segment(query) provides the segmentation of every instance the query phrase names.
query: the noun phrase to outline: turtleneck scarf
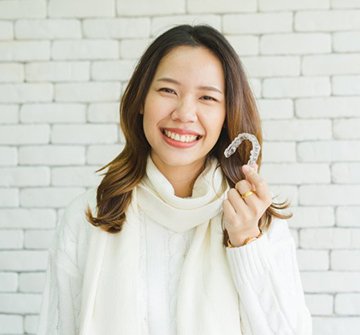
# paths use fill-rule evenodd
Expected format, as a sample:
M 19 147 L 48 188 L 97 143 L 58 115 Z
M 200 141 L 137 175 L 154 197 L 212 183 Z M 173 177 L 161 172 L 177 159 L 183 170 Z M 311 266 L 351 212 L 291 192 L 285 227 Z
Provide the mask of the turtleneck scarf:
M 147 163 L 146 174 L 140 184 L 133 190 L 132 201 L 126 213 L 126 220 L 120 233 L 112 235 L 97 229 L 92 235 L 89 248 L 89 255 L 85 270 L 83 286 L 83 298 L 80 319 L 80 335 L 104 334 L 109 335 L 130 335 L 141 334 L 141 306 L 138 306 L 138 295 L 142 293 L 138 286 L 141 269 L 139 258 L 141 249 L 139 227 L 142 215 L 146 215 L 157 223 L 174 232 L 184 232 L 191 229 L 195 229 L 193 237 L 180 274 L 176 312 L 177 335 L 197 335 L 201 334 L 214 335 L 222 334 L 241 335 L 240 322 L 239 299 L 227 261 L 225 248 L 222 243 L 223 238 L 222 223 L 222 204 L 228 189 L 227 183 L 215 159 L 209 160 L 207 165 L 195 182 L 191 198 L 176 197 L 172 184 L 161 174 L 149 156 Z

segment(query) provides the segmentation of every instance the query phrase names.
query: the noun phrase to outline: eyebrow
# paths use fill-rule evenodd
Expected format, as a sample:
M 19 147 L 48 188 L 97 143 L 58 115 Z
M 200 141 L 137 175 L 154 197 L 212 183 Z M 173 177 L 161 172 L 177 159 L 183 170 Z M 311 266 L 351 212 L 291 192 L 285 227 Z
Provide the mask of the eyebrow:
M 157 81 L 166 82 L 172 83 L 178 85 L 182 85 L 177 80 L 170 78 L 166 77 L 162 77 L 162 78 L 157 79 Z M 217 92 L 221 94 L 223 94 L 223 92 L 219 89 L 213 86 L 200 86 L 197 88 L 202 89 Z

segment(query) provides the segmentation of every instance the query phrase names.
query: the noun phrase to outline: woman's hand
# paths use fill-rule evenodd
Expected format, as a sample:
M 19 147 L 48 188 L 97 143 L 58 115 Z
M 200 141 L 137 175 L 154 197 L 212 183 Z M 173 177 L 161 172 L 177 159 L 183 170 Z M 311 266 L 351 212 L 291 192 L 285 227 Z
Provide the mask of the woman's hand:
M 245 240 L 250 237 L 255 237 L 259 235 L 260 231 L 258 225 L 259 220 L 272 202 L 272 198 L 267 183 L 261 178 L 257 172 L 257 166 L 255 165 L 251 167 L 245 164 L 242 168 L 246 178 L 238 182 L 235 186 L 235 188 L 231 188 L 228 193 L 228 199 L 224 201 L 223 207 L 224 213 L 224 219 L 225 229 L 227 230 L 231 244 L 236 247 L 243 245 Z

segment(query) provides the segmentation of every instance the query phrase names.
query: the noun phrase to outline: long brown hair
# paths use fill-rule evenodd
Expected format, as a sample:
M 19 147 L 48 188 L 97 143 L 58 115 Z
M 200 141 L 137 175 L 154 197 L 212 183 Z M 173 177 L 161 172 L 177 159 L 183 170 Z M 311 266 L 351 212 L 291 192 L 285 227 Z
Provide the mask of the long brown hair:
M 225 158 L 223 152 L 232 140 L 241 132 L 253 133 L 262 145 L 262 137 L 261 124 L 254 97 L 239 58 L 232 47 L 222 34 L 210 26 L 201 25 L 195 26 L 181 25 L 168 30 L 153 41 L 139 61 L 130 80 L 121 100 L 120 109 L 120 123 L 125 139 L 125 146 L 121 153 L 113 160 L 96 172 L 109 168 L 97 189 L 97 217 L 93 216 L 89 207 L 86 210 L 86 217 L 90 223 L 110 233 L 120 232 L 125 221 L 127 209 L 131 201 L 132 191 L 142 179 L 145 173 L 147 159 L 151 148 L 145 137 L 143 129 L 143 121 L 141 113 L 147 93 L 161 59 L 172 50 L 179 46 L 206 47 L 219 59 L 222 64 L 225 80 L 226 117 L 223 128 L 217 142 L 208 156 L 215 156 L 230 186 L 234 186 L 236 182 L 244 178 L 240 167 L 247 163 L 252 145 L 246 142 L 239 147 L 238 152 L 229 158 Z M 264 214 L 259 223 L 260 229 L 264 230 L 270 225 L 272 216 L 282 218 L 287 217 L 277 211 L 288 206 L 285 204 L 277 204 L 273 203 Z M 261 166 L 261 155 L 257 163 Z M 224 241 L 228 237 L 225 230 Z

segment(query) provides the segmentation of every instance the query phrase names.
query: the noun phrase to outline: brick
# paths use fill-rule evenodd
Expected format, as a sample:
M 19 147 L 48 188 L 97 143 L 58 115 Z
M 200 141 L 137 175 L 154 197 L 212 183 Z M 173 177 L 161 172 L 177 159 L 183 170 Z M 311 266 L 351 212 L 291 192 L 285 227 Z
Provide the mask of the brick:
M 331 268 L 334 270 L 357 271 L 360 271 L 360 250 L 335 250 L 331 252 Z
M 26 293 L 42 293 L 45 283 L 45 273 L 21 273 L 19 277 L 19 292 Z
M 0 42 L 0 61 L 25 61 L 46 60 L 50 59 L 50 41 L 14 41 L 8 42 Z M 15 1 L 17 0 L 10 0 Z M 31 1 L 27 0 L 25 1 Z
M 360 230 L 355 228 L 351 229 L 341 228 L 308 228 L 300 230 L 300 243 L 301 247 L 311 249 L 351 249 L 358 248 L 360 241 Z
M 355 52 L 360 51 L 360 32 L 340 32 L 338 33 L 334 33 L 333 38 L 333 47 L 334 51 L 341 52 Z M 354 67 L 358 64 L 353 64 Z
M 19 84 L 6 84 L 0 85 L 0 103 L 16 103 L 39 102 L 45 102 L 53 100 L 53 87 L 51 84 L 43 83 L 29 84 L 31 83 L 23 83 Z
M 82 40 L 78 41 L 54 41 L 52 47 L 52 53 L 53 59 L 58 60 L 86 60 L 109 59 L 114 59 L 118 58 L 119 53 L 118 46 L 118 41 L 112 40 Z
M 136 59 L 136 60 L 141 57 L 147 46 L 150 45 L 150 39 L 135 39 L 127 40 L 129 39 L 125 39 L 120 41 L 119 54 L 120 52 L 120 58 L 127 59 Z
M 105 19 L 87 19 L 83 21 L 83 30 L 85 38 L 103 38 L 107 39 L 111 38 L 116 39 L 133 38 L 137 38 L 148 37 L 150 33 L 150 18 L 127 18 Z
M 283 184 L 296 184 L 327 183 L 331 182 L 330 174 L 330 170 L 328 164 L 298 164 L 290 163 L 272 164 L 268 163 L 263 165 L 262 170 L 263 175 L 266 180 L 270 183 Z
M 14 167 L 10 168 L 0 168 L 0 186 L 7 187 L 17 186 L 19 187 L 34 186 L 49 185 L 50 181 L 50 170 L 46 167 Z
M 348 75 L 350 76 L 339 76 L 333 77 L 332 83 L 333 89 L 333 93 L 336 95 L 360 95 L 360 77 L 359 75 L 355 76 L 356 75 L 352 76 Z
M 112 160 L 122 151 L 123 147 L 123 145 L 119 144 L 115 145 L 90 145 L 87 151 L 87 157 L 86 162 L 87 164 L 96 165 L 104 165 L 111 161 Z
M 1 156 L 0 162 L 0 166 L 12 166 L 17 164 L 17 149 L 13 147 L 1 147 L 0 145 L 0 158 Z
M 73 0 L 50 0 L 48 7 L 48 13 L 49 17 L 77 17 L 81 18 L 94 17 L 113 17 L 115 14 L 115 4 L 114 0 L 104 0 L 100 2 L 96 0 L 77 0 L 75 7 Z
M 300 271 L 317 270 L 328 270 L 329 268 L 329 253 L 328 251 L 318 250 L 297 250 L 297 258 L 299 265 L 299 267 Z
M 333 8 L 360 8 L 360 4 L 358 0 L 330 0 L 331 6 Z
M 347 74 L 351 74 L 360 73 L 360 55 L 348 54 L 344 54 L 340 55 L 336 54 L 331 55 L 313 56 L 304 56 L 302 67 L 304 75 L 328 75 Z
M 24 326 L 25 332 L 31 334 L 36 334 L 38 329 L 39 321 L 39 316 L 37 315 L 26 315 L 25 317 Z
M 327 34 L 321 33 L 308 34 L 296 33 L 291 33 L 287 34 L 283 34 L 263 35 L 260 40 L 260 53 L 263 54 L 277 55 L 282 54 L 288 55 L 289 54 L 310 54 L 329 53 L 331 50 L 331 36 Z
M 84 81 L 88 81 L 90 78 L 90 62 L 33 62 L 25 65 L 25 73 L 26 81 L 31 82 L 51 82 Z
M 23 246 L 23 238 L 24 240 L 23 231 L 21 230 L 4 230 L 6 231 L 1 231 L 0 238 L 0 249 L 21 249 Z
M 55 104 L 30 104 L 22 105 L 20 112 L 20 119 L 22 123 L 86 123 L 86 106 L 83 104 L 68 103 L 70 104 L 53 103 Z
M 338 206 L 336 212 L 336 221 L 338 226 L 343 227 L 360 227 L 360 221 L 356 219 L 354 219 L 360 217 L 360 207 L 344 207 Z
M 335 297 L 335 310 L 336 314 L 343 315 L 360 315 L 360 294 L 337 294 Z
M 17 273 L 3 272 L 1 273 L 0 274 L 0 292 L 14 292 L 17 290 L 18 284 L 18 277 Z M 1 320 L 0 323 L 1 325 Z M 1 315 L 0 317 L 1 319 Z
M 360 185 L 306 185 L 300 187 L 300 203 L 304 205 L 330 205 L 334 206 L 341 205 L 358 205 L 360 196 Z
M 243 36 L 226 36 L 228 41 L 233 47 L 237 54 L 241 56 L 252 55 L 257 55 L 259 52 L 259 37 L 255 36 L 245 35 L 241 35 Z
M 360 163 L 336 163 L 332 165 L 331 169 L 333 180 L 335 183 L 346 184 L 356 184 L 360 183 Z
M 334 209 L 331 207 L 316 207 L 313 206 L 309 207 L 292 207 L 293 216 L 291 220 L 291 227 L 302 228 L 325 227 L 330 227 L 335 225 L 335 218 Z
M 266 120 L 263 122 L 264 136 L 265 140 L 312 140 L 327 139 L 331 138 L 331 120 L 293 120 Z
M 66 143 L 92 144 L 96 143 L 98 144 L 105 143 L 115 143 L 117 140 L 117 125 L 96 125 L 88 124 L 86 125 L 54 125 L 52 133 L 52 143 L 57 143 L 61 144 Z
M 0 210 L 0 228 L 21 229 L 51 229 L 55 228 L 56 224 L 56 214 L 54 210 L 48 209 L 24 209 L 19 208 L 15 209 L 4 209 Z
M 14 38 L 13 26 L 12 22 L 8 21 L 0 21 L 0 40 L 10 40 Z
M 328 32 L 337 31 L 360 30 L 360 11 L 356 10 L 333 10 L 331 11 L 311 11 L 297 12 L 295 15 L 295 30 L 300 31 L 326 31 Z
M 3 63 L 5 64 L 0 64 L 0 74 L 1 72 L 0 82 L 22 82 L 24 79 L 24 67 L 22 64 L 14 63 Z
M 64 39 L 81 38 L 82 35 L 81 30 L 81 25 L 80 21 L 76 20 L 45 20 L 17 20 L 15 23 L 15 35 L 17 39 L 24 39 L 22 40 L 31 39 Z
M 294 114 L 293 111 L 293 104 L 292 100 L 288 99 L 273 99 L 275 100 L 267 99 L 258 99 L 257 102 L 258 109 L 262 120 L 273 119 L 288 119 L 292 118 Z
M 120 101 L 120 96 L 121 88 L 120 83 L 114 82 L 116 83 L 109 82 L 101 83 L 90 82 L 92 83 L 78 83 L 56 84 L 55 87 L 55 100 L 63 102 L 90 102 L 113 101 Z
M 3 188 L 1 189 L 0 190 L 0 208 L 3 207 L 17 207 L 19 204 L 19 196 L 18 191 L 17 189 Z
M 138 0 L 134 2 L 118 0 L 116 1 L 117 7 L 117 12 L 118 16 L 142 16 L 174 14 L 180 14 L 185 13 L 186 8 L 185 1 L 186 0 L 182 0 L 174 2 L 170 2 L 163 0 L 155 0 L 150 3 L 149 1 L 145 0 Z
M 246 70 L 250 77 L 274 77 L 291 76 L 295 76 L 300 75 L 300 58 L 292 56 L 262 56 L 260 57 L 243 57 L 242 60 Z
M 0 270 L 11 271 L 32 271 L 45 270 L 47 265 L 48 255 L 47 251 L 0 251 Z
M 132 74 L 136 64 L 132 61 L 126 60 L 121 60 L 119 61 L 101 61 L 92 63 L 91 72 L 91 76 L 93 80 L 100 81 L 128 81 Z
M 187 0 L 187 11 L 190 13 L 203 13 L 205 9 L 205 11 L 213 13 L 227 13 L 232 12 L 230 13 L 239 12 L 255 12 L 257 9 L 257 1 L 253 0 L 225 0 L 221 1 L 203 0 Z
M 41 303 L 41 295 L 35 294 L 31 294 L 9 293 L 0 294 L 0 313 L 23 313 L 21 314 L 29 313 L 37 313 L 40 311 Z
M 0 113 L 1 117 L 0 124 L 7 124 L 18 123 L 19 119 L 18 111 L 19 109 L 17 105 L 3 104 L 1 104 L 0 107 Z M 0 154 L 0 156 L 3 160 L 3 155 Z M 1 162 L 0 164 L 1 166 Z
M 97 166 L 87 166 L 85 167 L 70 167 L 52 168 L 52 185 L 57 186 L 83 186 L 87 187 L 96 186 L 101 182 L 102 177 L 94 172 L 101 167 Z
M 311 315 L 332 315 L 333 311 L 333 303 L 334 299 L 333 296 L 325 294 L 306 294 L 305 296 L 306 304 L 310 311 Z
M 25 164 L 38 165 L 79 165 L 83 165 L 85 161 L 85 151 L 84 147 L 71 145 L 65 146 L 52 145 L 50 146 L 28 146 L 19 148 L 19 163 L 25 165 Z
M 0 318 L 1 332 L 3 334 L 23 334 L 24 329 L 23 328 L 23 317 L 19 315 L 12 315 L 0 314 Z
M 292 206 L 296 206 L 298 203 L 298 189 L 296 186 L 282 185 L 271 184 L 270 187 L 271 192 L 273 197 L 273 202 L 280 203 L 285 201 L 289 202 Z M 288 210 L 289 213 L 292 210 Z
M 263 144 L 262 157 L 264 163 L 277 162 L 296 162 L 296 147 L 294 142 L 266 142 Z
M 0 127 L 0 144 L 35 144 L 48 143 L 50 135 L 50 129 L 48 125 L 4 125 Z
M 301 1 L 293 0 L 270 0 L 272 1 L 264 0 L 259 0 L 259 9 L 262 11 L 272 11 L 295 10 L 299 10 L 303 9 L 307 10 L 312 9 L 320 9 L 329 8 L 329 0 L 316 0 L 318 1 L 306 0 Z
M 292 32 L 293 17 L 292 13 L 257 13 L 255 14 L 240 14 L 236 15 L 232 14 L 228 15 L 224 15 L 223 20 L 223 33 L 228 34 L 264 34 L 286 32 Z
M 52 230 L 27 230 L 26 232 L 25 230 L 24 241 L 24 245 L 25 249 L 48 249 L 53 241 L 54 231 Z
M 344 272 L 334 271 L 328 272 L 326 271 L 312 272 L 303 272 L 301 275 L 304 288 L 305 292 L 318 293 L 324 293 L 347 292 L 360 292 L 360 273 Z
M 95 103 L 89 105 L 87 116 L 89 122 L 98 123 L 116 123 L 118 124 L 120 122 L 119 103 Z
M 328 118 L 351 117 L 355 117 L 359 115 L 358 111 L 360 108 L 360 97 L 327 97 L 325 98 L 297 99 L 295 102 L 295 106 L 296 116 L 303 118 Z
M 323 77 L 299 77 L 295 78 L 279 78 L 265 79 L 263 83 L 263 96 L 265 97 L 280 98 L 291 97 L 295 98 L 321 96 L 329 96 L 331 91 L 329 78 Z
M 360 118 L 351 118 L 349 119 L 342 119 L 336 120 L 335 119 L 333 128 L 334 136 L 335 138 L 340 139 L 359 139 L 360 137 Z
M 319 317 L 313 318 L 313 326 L 314 334 L 338 335 L 339 334 L 354 335 L 358 335 L 358 331 L 360 327 L 360 319 L 353 317 L 336 317 L 332 316 L 331 318 L 327 317 Z
M 211 15 L 213 14 L 205 15 L 201 14 L 195 15 L 190 15 L 179 15 L 163 16 L 153 17 L 151 21 L 151 36 L 157 36 L 166 30 L 170 29 L 176 25 L 183 24 L 188 24 L 192 25 L 199 24 L 206 24 L 211 26 L 220 31 L 221 29 L 221 17 L 218 15 Z
M 260 97 L 262 93 L 262 84 L 260 79 L 258 79 L 250 78 L 249 83 L 250 88 L 253 94 L 256 99 L 260 98 Z
M 0 3 L 0 19 L 5 19 L 28 18 L 41 18 L 46 17 L 47 8 L 46 7 L 46 0 L 28 0 L 24 1 L 20 0 L 2 0 Z
M 300 161 L 323 162 L 348 161 L 360 161 L 360 142 L 354 141 L 320 141 L 316 142 L 307 142 L 299 143 L 297 148 L 298 152 L 298 157 Z
M 69 203 L 69 199 L 73 199 L 84 192 L 84 188 L 76 187 L 69 188 L 71 187 L 64 188 L 56 187 L 50 188 L 29 188 L 20 190 L 20 203 L 22 207 L 29 208 L 49 208 L 47 207 L 56 208 L 60 208 L 64 207 Z

